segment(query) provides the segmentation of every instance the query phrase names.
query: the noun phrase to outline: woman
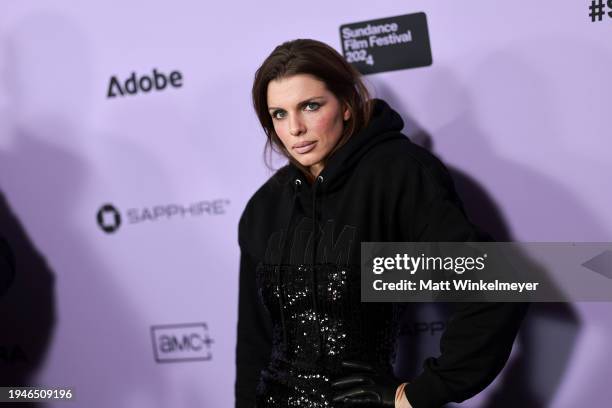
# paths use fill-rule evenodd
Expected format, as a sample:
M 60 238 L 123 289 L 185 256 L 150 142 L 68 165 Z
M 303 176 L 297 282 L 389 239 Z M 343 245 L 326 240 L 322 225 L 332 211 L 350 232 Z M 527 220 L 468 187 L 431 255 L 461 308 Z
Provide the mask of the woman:
M 254 108 L 268 138 L 267 145 L 287 156 L 289 163 L 274 174 L 249 200 L 239 222 L 239 241 L 241 252 L 238 326 L 236 356 L 236 407 L 336 407 L 359 406 L 382 407 L 438 407 L 449 401 L 462 401 L 478 393 L 493 380 L 506 362 L 526 308 L 524 304 L 490 303 L 457 303 L 441 340 L 441 356 L 425 360 L 423 372 L 406 384 L 393 376 L 394 348 L 401 305 L 386 303 L 360 303 L 360 242 L 365 241 L 480 241 L 485 239 L 467 219 L 445 166 L 434 156 L 402 135 L 403 119 L 383 99 L 371 99 L 357 71 L 332 48 L 315 40 L 300 39 L 278 45 L 256 73 L 252 93 Z

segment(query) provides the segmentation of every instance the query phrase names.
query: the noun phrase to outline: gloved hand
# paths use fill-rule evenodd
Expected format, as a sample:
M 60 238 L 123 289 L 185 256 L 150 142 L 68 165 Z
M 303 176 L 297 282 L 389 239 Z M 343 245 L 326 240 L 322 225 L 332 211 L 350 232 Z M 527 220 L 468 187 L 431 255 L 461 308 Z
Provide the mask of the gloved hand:
M 391 408 L 395 408 L 395 394 L 400 381 L 389 375 L 382 375 L 376 372 L 371 365 L 358 361 L 342 361 L 342 367 L 353 373 L 349 375 L 339 378 L 332 382 L 331 387 L 336 391 L 332 396 L 333 402 L 343 402 L 349 406 L 366 406 L 370 407 Z

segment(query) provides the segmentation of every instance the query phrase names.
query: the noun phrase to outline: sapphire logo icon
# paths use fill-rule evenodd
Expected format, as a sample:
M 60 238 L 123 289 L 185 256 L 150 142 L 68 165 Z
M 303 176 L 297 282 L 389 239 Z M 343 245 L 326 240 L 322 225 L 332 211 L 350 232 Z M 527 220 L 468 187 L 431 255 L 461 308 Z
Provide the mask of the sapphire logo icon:
M 126 208 L 120 212 L 113 204 L 107 203 L 101 206 L 97 212 L 96 219 L 99 226 L 103 231 L 109 234 L 114 233 L 123 223 L 127 226 L 136 225 L 140 225 L 146 222 L 164 222 L 179 219 L 189 219 L 202 218 L 210 216 L 221 216 L 226 214 L 226 209 L 230 202 L 230 199 L 219 198 L 211 200 L 202 200 L 186 205 L 173 203 L 169 204 Z
M 109 233 L 113 233 L 118 229 L 121 224 L 121 216 L 118 210 L 111 204 L 106 204 L 101 207 L 97 213 L 97 222 L 100 227 L 104 232 Z

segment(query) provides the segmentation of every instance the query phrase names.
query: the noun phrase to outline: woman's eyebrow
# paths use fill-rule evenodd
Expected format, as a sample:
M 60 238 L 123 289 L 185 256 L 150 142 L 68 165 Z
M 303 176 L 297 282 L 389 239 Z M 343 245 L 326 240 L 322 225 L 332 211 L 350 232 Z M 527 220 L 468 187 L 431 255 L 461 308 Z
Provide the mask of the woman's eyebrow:
M 301 106 L 314 99 L 323 98 L 323 96 L 315 96 L 306 99 L 298 103 L 297 106 Z M 271 106 L 267 108 L 269 109 L 267 110 L 281 109 L 283 108 L 280 108 Z

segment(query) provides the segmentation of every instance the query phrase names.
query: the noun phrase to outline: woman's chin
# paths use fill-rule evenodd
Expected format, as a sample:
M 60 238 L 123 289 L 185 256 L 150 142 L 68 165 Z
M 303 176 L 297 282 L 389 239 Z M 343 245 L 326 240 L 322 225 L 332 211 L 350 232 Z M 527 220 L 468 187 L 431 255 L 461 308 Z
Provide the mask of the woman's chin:
M 308 168 L 309 167 L 314 164 L 318 162 L 319 161 L 315 159 L 317 158 L 312 158 L 300 157 L 298 158 L 294 157 L 297 161 L 301 165 Z

